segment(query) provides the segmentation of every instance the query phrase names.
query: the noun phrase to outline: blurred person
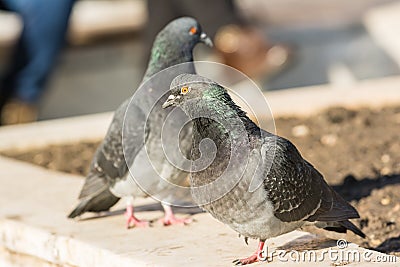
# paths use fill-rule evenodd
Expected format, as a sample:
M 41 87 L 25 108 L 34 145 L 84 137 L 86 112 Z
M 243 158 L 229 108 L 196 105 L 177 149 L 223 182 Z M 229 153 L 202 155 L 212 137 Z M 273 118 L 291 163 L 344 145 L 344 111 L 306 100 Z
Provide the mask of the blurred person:
M 46 81 L 55 63 L 57 57 L 64 43 L 70 15 L 75 0 L 0 0 L 0 5 L 7 10 L 17 13 L 21 17 L 23 24 L 23 30 L 15 46 L 10 63 L 0 81 L 0 102 L 1 124 L 10 124 L 30 122 L 37 120 L 37 103 L 44 90 Z
M 281 70 L 286 64 L 290 55 L 290 49 L 283 45 L 275 45 L 268 42 L 262 31 L 247 20 L 243 18 L 235 4 L 235 0 L 147 0 L 148 5 L 149 19 L 146 39 L 147 47 L 151 47 L 150 42 L 162 26 L 167 22 L 181 16 L 191 16 L 196 18 L 208 31 L 210 36 L 213 37 L 216 52 L 222 62 L 239 70 L 251 77 L 255 78 L 261 75 L 271 75 Z

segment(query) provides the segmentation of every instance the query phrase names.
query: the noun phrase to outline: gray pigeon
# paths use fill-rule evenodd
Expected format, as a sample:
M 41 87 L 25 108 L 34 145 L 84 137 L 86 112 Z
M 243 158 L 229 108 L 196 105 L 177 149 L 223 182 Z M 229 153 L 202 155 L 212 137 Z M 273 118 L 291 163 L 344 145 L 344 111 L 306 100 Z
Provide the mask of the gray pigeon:
M 343 233 L 349 230 L 364 238 L 365 234 L 347 219 L 359 218 L 358 212 L 328 185 L 321 174 L 308 162 L 300 154 L 294 145 L 288 140 L 261 129 L 247 117 L 245 112 L 236 105 L 223 87 L 207 78 L 191 74 L 181 74 L 173 80 L 170 89 L 170 95 L 162 107 L 179 106 L 193 121 L 193 138 L 191 180 L 191 188 L 193 199 L 214 217 L 229 226 L 247 239 L 254 238 L 259 240 L 258 250 L 250 257 L 233 261 L 238 265 L 244 265 L 258 261 L 262 253 L 265 240 L 294 230 L 307 223 L 324 229 Z M 211 155 L 214 160 L 205 167 L 204 161 Z M 211 139 L 213 144 L 207 143 Z
M 128 201 L 126 213 L 127 220 L 126 224 L 128 228 L 132 226 L 147 226 L 148 222 L 142 221 L 135 217 L 132 203 L 133 197 L 139 197 L 154 196 L 161 201 L 165 212 L 164 225 L 188 223 L 189 219 L 176 219 L 166 199 L 172 190 L 164 190 L 168 183 L 183 184 L 189 173 L 172 166 L 164 155 L 161 143 L 161 129 L 168 113 L 160 107 L 166 98 L 162 96 L 175 76 L 182 73 L 195 73 L 192 50 L 200 41 L 210 46 L 212 42 L 202 30 L 198 22 L 194 18 L 184 17 L 170 22 L 157 36 L 154 42 L 148 67 L 140 87 L 136 92 L 136 99 L 125 101 L 116 111 L 105 138 L 98 148 L 91 163 L 90 170 L 79 196 L 80 203 L 67 217 L 73 218 L 89 211 L 96 212 L 109 210 L 121 197 L 127 197 Z M 183 153 L 190 153 L 191 141 L 191 126 L 187 125 L 182 132 L 181 142 Z M 178 64 L 182 64 L 170 71 L 166 71 L 160 78 L 154 78 L 156 73 Z M 176 121 L 184 120 L 187 116 L 183 113 L 175 117 Z M 167 134 L 167 140 L 173 137 Z M 147 161 L 149 156 L 151 164 Z M 146 110 L 153 105 L 152 109 Z

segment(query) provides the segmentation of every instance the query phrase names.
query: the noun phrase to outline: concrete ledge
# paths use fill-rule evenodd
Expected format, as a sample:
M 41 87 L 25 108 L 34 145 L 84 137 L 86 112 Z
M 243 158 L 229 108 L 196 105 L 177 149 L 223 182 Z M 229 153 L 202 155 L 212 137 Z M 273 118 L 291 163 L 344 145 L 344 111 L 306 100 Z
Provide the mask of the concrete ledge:
M 98 267 L 129 266 L 185 266 L 189 264 L 195 266 L 228 266 L 233 259 L 251 254 L 257 245 L 253 239 L 247 247 L 242 240 L 237 238 L 237 234 L 205 213 L 200 213 L 193 216 L 196 221 L 187 227 L 174 226 L 165 228 L 158 222 L 153 228 L 125 230 L 124 225 L 124 218 L 119 211 L 112 213 L 119 216 L 110 216 L 77 222 L 65 218 L 72 205 L 83 181 L 75 176 L 49 171 L 42 168 L 4 158 L 0 158 L 0 218 L 0 245 L 2 254 L 7 253 L 9 260 L 14 253 L 11 266 L 19 266 L 14 264 L 28 259 L 43 262 L 43 266 L 61 265 L 66 266 L 94 266 Z M 268 241 L 270 251 L 277 249 L 313 249 L 319 255 L 325 250 L 335 245 L 335 241 L 317 237 L 301 231 L 296 231 Z M 137 216 L 144 219 L 156 220 L 162 216 L 159 205 L 150 200 L 137 199 L 140 211 Z M 349 266 L 397 266 L 395 262 L 382 265 L 377 263 L 355 262 Z M 351 243 L 346 249 L 364 253 L 366 250 Z M 324 261 L 313 264 L 326 266 L 332 263 L 328 256 Z M 282 266 L 287 263 L 274 258 L 274 266 Z M 385 254 L 371 251 L 372 258 Z M 310 262 L 300 262 L 298 266 L 309 266 Z
M 9 46 L 15 42 L 15 41 L 18 37 L 22 29 L 22 23 L 19 17 L 16 15 L 12 13 L 3 11 L 0 11 L 0 25 L 2 25 L 0 28 L 0 47 L 5 47 Z
M 94 0 L 77 1 L 72 15 L 69 32 L 70 41 L 77 44 L 85 42 L 93 38 L 103 35 L 127 32 L 129 33 L 137 31 L 143 27 L 147 20 L 147 7 L 145 1 L 139 0 L 98 1 Z
M 106 132 L 112 117 L 113 113 L 99 113 L 101 114 L 88 115 L 76 117 L 54 120 L 50 120 L 26 124 L 6 126 L 0 128 L 0 150 L 33 148 L 38 147 L 42 147 L 51 144 L 71 143 L 86 140 L 90 141 L 102 139 Z
M 272 0 L 268 1 L 260 0 L 243 0 L 237 1 L 239 6 L 246 11 L 245 15 L 255 18 L 259 21 L 263 21 L 270 25 L 293 28 L 300 27 L 308 27 L 312 28 L 321 27 L 342 27 L 353 23 L 357 23 L 362 15 L 366 11 L 371 7 L 377 5 L 390 1 L 391 0 L 358 0 L 348 1 L 344 0 L 326 1 L 304 0 L 300 2 L 295 0 Z
M 386 50 L 386 51 L 397 63 L 400 67 L 400 52 L 398 48 L 400 47 L 400 34 L 399 30 L 400 26 L 400 3 L 396 2 L 371 9 L 370 11 L 366 13 L 363 20 L 365 25 L 371 34 L 371 35 L 379 45 Z
M 367 107 L 378 108 L 388 105 L 393 105 L 400 104 L 400 89 L 399 91 L 400 80 L 399 76 L 390 77 L 372 80 L 367 80 L 356 83 L 350 85 L 337 87 L 332 85 L 325 85 L 282 90 L 264 93 L 274 115 L 278 117 L 291 115 L 298 116 L 304 116 L 312 114 L 333 106 L 341 106 L 351 108 Z
M 19 253 L 14 252 L 3 247 L 0 247 L 0 266 L 5 267 L 23 267 L 27 266 L 46 267 L 58 267 L 60 266 L 52 263 L 46 262 L 43 260 L 36 257 Z M 70 267 L 71 266 L 63 265 L 66 267 Z

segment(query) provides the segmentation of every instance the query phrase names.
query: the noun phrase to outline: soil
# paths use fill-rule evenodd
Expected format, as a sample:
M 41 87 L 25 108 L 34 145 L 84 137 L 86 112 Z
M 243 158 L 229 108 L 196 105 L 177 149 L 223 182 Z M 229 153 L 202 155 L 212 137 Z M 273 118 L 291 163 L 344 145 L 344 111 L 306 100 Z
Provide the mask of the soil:
M 277 133 L 291 140 L 298 148 L 304 157 L 309 161 L 323 174 L 325 178 L 344 198 L 352 203 L 360 213 L 361 218 L 354 221 L 368 237 L 364 240 L 352 234 L 347 234 L 346 239 L 365 247 L 400 256 L 400 139 L 399 135 L 400 125 L 400 107 L 387 107 L 379 110 L 372 110 L 367 108 L 352 110 L 341 108 L 332 108 L 310 117 L 304 118 L 289 117 L 275 119 Z M 85 175 L 87 171 L 94 152 L 99 142 L 86 143 L 52 146 L 42 149 L 14 152 L 2 152 L 3 155 L 34 163 L 52 169 L 77 174 Z M 320 233 L 313 228 L 306 228 L 305 230 Z

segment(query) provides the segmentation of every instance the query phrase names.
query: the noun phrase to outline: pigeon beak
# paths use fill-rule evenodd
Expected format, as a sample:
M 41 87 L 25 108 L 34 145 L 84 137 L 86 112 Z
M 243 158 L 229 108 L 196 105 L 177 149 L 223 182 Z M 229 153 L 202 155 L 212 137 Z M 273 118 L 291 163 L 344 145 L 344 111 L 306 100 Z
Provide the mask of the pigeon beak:
M 162 106 L 163 110 L 164 109 L 166 108 L 174 105 L 174 101 L 176 97 L 174 95 L 170 95 Z
M 212 40 L 208 37 L 206 33 L 202 32 L 200 36 L 200 41 L 207 45 L 207 46 L 212 47 L 213 47 L 213 43 Z

